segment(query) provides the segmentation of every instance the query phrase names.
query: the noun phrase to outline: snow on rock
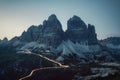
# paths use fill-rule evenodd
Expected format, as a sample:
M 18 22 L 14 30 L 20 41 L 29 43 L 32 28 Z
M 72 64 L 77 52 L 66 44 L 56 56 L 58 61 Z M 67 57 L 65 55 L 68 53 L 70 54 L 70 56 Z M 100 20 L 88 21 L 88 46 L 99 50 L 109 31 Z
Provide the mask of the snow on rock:
M 67 41 L 63 41 L 57 48 L 57 50 L 61 57 L 62 55 L 64 59 L 64 56 L 67 56 L 75 54 L 76 55 L 78 60 L 86 60 L 91 61 L 89 60 L 93 61 L 98 60 L 96 61 L 107 62 L 114 62 L 117 60 L 111 55 L 112 54 L 106 51 L 101 51 L 101 47 L 98 45 L 85 45 L 78 43 L 73 43 L 72 41 L 68 40 Z
M 73 42 L 69 40 L 67 41 L 63 41 L 61 45 L 60 43 L 60 46 L 58 46 L 57 50 L 59 53 L 60 51 L 62 56 L 66 55 L 75 54 L 80 58 L 85 58 L 85 57 L 82 52 L 83 51 L 80 51 L 78 46 L 75 46 L 77 45 L 73 43 Z
M 29 54 L 33 52 L 29 51 L 31 50 L 25 49 L 24 53 Z
M 99 77 L 97 76 L 104 77 L 105 77 L 109 75 L 110 74 L 114 75 L 115 73 L 116 71 L 117 73 L 117 70 L 110 68 L 91 68 L 91 72 L 96 75 L 93 76 Z
M 55 60 L 59 61 L 63 61 L 65 59 L 61 56 L 60 56 Z
M 61 52 L 62 56 L 63 55 L 73 54 L 71 52 L 71 49 L 70 51 L 68 47 L 70 47 L 66 45 L 68 44 L 64 41 L 63 40 L 62 44 L 59 45 L 57 49 L 58 52 Z
M 28 49 L 24 49 L 26 50 L 18 50 L 17 53 L 23 53 L 28 54 L 33 53 Z
M 19 50 L 23 50 L 27 49 L 32 48 L 38 44 L 35 42 L 29 42 L 31 43 L 27 43 Z
M 87 58 L 86 57 L 85 53 L 86 53 L 97 52 L 101 50 L 101 49 L 99 45 L 88 45 L 77 43 L 79 42 L 74 43 L 70 40 L 66 40 L 68 41 L 64 41 L 57 47 L 57 51 L 61 54 L 61 56 L 67 55 L 68 56 L 69 55 L 76 54 L 79 59 L 81 58 L 82 59 L 89 59 Z M 88 56 L 90 56 L 94 57 L 94 54 L 92 53 L 93 54 L 88 54 Z M 99 55 L 98 54 L 98 56 L 99 56 Z
M 89 80 L 98 79 L 102 77 L 106 77 L 110 75 L 114 75 L 119 72 L 118 70 L 114 68 L 104 67 L 94 67 L 90 68 L 90 74 L 88 75 L 83 76 L 79 75 L 79 73 L 74 76 L 74 79 L 77 80 Z
M 75 53 L 79 55 L 80 54 L 84 52 L 96 52 L 101 50 L 100 46 L 98 45 L 92 45 L 88 46 L 90 45 L 85 45 L 77 43 L 78 42 L 74 43 L 72 41 L 68 40 L 67 41 L 63 41 L 58 47 L 57 50 L 63 52 L 61 53 L 67 55 L 69 53 L 70 54 L 71 53 Z
M 34 49 L 37 48 L 46 48 L 46 45 L 45 44 L 41 44 L 37 43 L 34 47 Z
M 92 75 L 84 76 L 79 76 L 77 75 L 74 77 L 78 79 L 76 80 L 93 80 L 94 78 L 101 77 L 107 77 L 109 75 L 114 75 L 117 71 L 117 70 L 110 68 L 91 68 L 91 71 Z
M 76 45 L 76 49 L 80 51 L 78 52 L 90 52 L 89 46 L 87 45 L 82 45 L 78 43 L 74 44 Z
M 108 62 L 110 63 L 101 63 L 101 65 L 107 66 L 111 66 L 120 67 L 120 64 L 118 63 Z
M 29 42 L 31 43 L 26 43 L 23 47 L 22 46 L 20 50 L 30 49 L 29 50 L 31 49 L 40 48 L 42 47 L 43 48 L 47 47 L 43 44 L 40 44 L 36 42 Z

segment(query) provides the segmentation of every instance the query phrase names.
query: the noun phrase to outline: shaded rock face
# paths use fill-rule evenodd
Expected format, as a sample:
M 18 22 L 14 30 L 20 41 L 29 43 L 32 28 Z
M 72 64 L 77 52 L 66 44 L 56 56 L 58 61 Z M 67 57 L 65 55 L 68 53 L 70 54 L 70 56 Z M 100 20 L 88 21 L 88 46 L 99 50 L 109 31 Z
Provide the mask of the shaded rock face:
M 39 27 L 33 25 L 29 28 L 28 29 L 28 30 L 23 32 L 20 38 L 21 41 L 26 42 L 36 41 L 38 39 L 40 31 L 39 32 Z
M 68 35 L 68 39 L 69 39 L 74 42 L 78 42 L 85 41 L 87 38 L 87 27 L 85 23 L 79 18 L 81 17 L 74 16 L 68 20 L 67 25 L 66 35 Z
M 74 42 L 85 43 L 86 44 L 93 45 L 97 43 L 97 35 L 96 35 L 94 26 L 89 24 L 87 28 L 87 25 L 79 18 L 81 17 L 75 16 L 74 16 L 68 20 L 67 25 L 66 35 L 68 35 L 68 39 L 69 39 Z
M 46 69 L 42 69 L 35 72 L 34 73 L 33 75 L 22 80 L 72 80 L 73 77 L 75 73 L 74 73 L 72 69 L 68 68 L 53 68 L 55 67 L 51 68 L 53 67 Z
M 62 36 L 64 35 L 64 32 L 63 32 L 61 24 L 57 18 L 56 15 L 52 14 L 54 15 L 52 15 L 47 19 L 49 20 L 45 20 L 43 23 L 43 25 L 35 26 L 31 26 L 26 32 L 24 31 L 21 36 L 20 39 L 21 41 L 26 42 L 36 41 L 42 44 L 44 44 L 48 46 L 51 46 L 56 47 L 57 46 L 62 42 L 63 38 Z
M 19 37 L 16 36 L 12 38 L 9 42 L 14 42 L 19 40 Z
M 89 24 L 88 25 L 88 45 L 93 45 L 98 43 L 97 39 L 97 35 L 95 31 L 95 27 L 93 25 Z
M 53 15 L 49 16 L 48 20 L 44 20 L 43 23 L 43 25 L 36 26 L 32 25 L 28 30 L 23 32 L 21 36 L 17 38 L 21 42 L 33 42 L 31 41 L 37 42 L 41 44 L 45 44 L 47 46 L 51 46 L 55 48 L 59 46 L 57 45 L 60 45 L 63 40 L 68 40 L 66 39 L 70 40 L 75 43 L 76 42 L 84 44 L 87 44 L 92 45 L 97 43 L 97 39 L 94 26 L 89 24 L 88 26 L 84 23 L 85 22 L 81 20 L 80 17 L 76 16 L 74 16 L 68 20 L 67 24 L 67 28 L 66 32 L 63 31 L 62 26 L 60 22 L 57 18 L 56 15 L 52 14 Z
M 68 20 L 67 25 L 68 30 L 81 29 L 86 30 L 84 29 L 88 29 L 87 28 L 86 24 L 82 21 L 80 17 L 74 15 L 73 17 Z
M 8 40 L 6 36 L 3 40 L 0 40 L 0 44 L 7 44 L 8 42 Z
M 48 19 L 49 20 L 45 20 L 43 23 L 43 39 L 44 39 L 42 43 L 48 43 L 46 44 L 54 47 L 58 46 L 62 41 L 63 39 L 62 35 L 63 37 L 64 33 L 62 29 L 62 25 L 61 24 L 55 15 L 51 15 Z M 40 39 L 42 39 L 41 37 Z M 39 39 L 39 41 L 40 41 L 40 40 Z

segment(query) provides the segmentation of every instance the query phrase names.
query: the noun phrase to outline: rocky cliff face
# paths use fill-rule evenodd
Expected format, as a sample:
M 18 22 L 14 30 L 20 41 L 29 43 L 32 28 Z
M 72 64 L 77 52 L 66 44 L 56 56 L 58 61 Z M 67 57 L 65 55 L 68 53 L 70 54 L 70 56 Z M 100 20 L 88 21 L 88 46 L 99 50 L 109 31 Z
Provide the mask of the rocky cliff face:
M 81 17 L 75 16 L 74 16 L 68 20 L 67 25 L 66 35 L 68 35 L 68 39 L 69 39 L 74 42 L 79 42 L 79 43 L 84 41 L 84 43 L 87 39 L 87 27 L 85 23 L 79 18 Z
M 76 16 L 74 16 L 68 20 L 67 25 L 67 30 L 64 32 L 62 28 L 62 26 L 60 22 L 57 18 L 56 15 L 52 14 L 47 20 L 44 20 L 42 25 L 35 26 L 35 25 L 30 26 L 27 31 L 24 31 L 21 36 L 17 38 L 19 42 L 25 43 L 28 42 L 36 42 L 40 44 L 43 44 L 47 46 L 51 46 L 55 48 L 59 46 L 62 42 L 62 41 L 69 40 L 70 40 L 75 43 L 77 42 L 81 44 L 85 44 L 92 45 L 97 44 L 97 37 L 95 32 L 95 28 L 94 26 L 89 24 L 88 26 L 86 25 L 84 21 L 82 21 L 80 17 Z M 12 41 L 14 42 L 15 39 L 16 42 L 16 38 L 11 40 Z
M 75 16 L 74 16 L 68 20 L 67 25 L 66 35 L 68 35 L 68 39 L 69 39 L 74 42 L 78 42 L 82 44 L 87 44 L 92 45 L 97 44 L 97 36 L 95 32 L 95 27 L 94 26 L 89 24 L 87 28 L 87 25 L 79 18 L 81 17 Z
M 88 45 L 94 45 L 98 43 L 96 31 L 95 33 L 95 27 L 93 25 L 89 24 L 88 25 L 88 34 L 87 32 L 88 36 Z
M 20 39 L 21 41 L 26 42 L 36 41 L 40 43 L 40 44 L 44 44 L 48 46 L 52 46 L 55 47 L 59 45 L 63 39 L 64 32 L 63 32 L 61 24 L 57 18 L 56 15 L 52 14 L 54 15 L 52 15 L 47 19 L 49 20 L 45 20 L 43 23 L 43 25 L 35 26 L 34 25 L 29 28 L 26 32 L 24 31 L 21 36 Z
M 63 38 L 62 35 L 63 37 L 64 33 L 62 29 L 62 25 L 61 24 L 55 15 L 51 15 L 48 19 L 49 20 L 45 20 L 43 23 L 43 35 L 39 38 L 39 42 L 42 43 L 47 43 L 47 45 L 55 47 L 57 46 L 62 42 Z

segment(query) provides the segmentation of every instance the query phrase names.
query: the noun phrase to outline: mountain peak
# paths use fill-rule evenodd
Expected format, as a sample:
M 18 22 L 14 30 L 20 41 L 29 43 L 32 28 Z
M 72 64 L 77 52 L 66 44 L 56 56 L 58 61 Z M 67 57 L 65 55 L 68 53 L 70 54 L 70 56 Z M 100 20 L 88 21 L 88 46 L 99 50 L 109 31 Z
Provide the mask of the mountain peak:
M 57 18 L 55 14 L 53 14 L 49 16 L 48 19 L 49 20 L 44 20 L 43 22 L 43 26 L 48 29 L 50 27 L 51 28 L 51 27 L 55 29 L 53 29 L 52 30 L 57 31 L 61 30 L 60 31 L 62 30 L 62 26 L 60 22 Z M 50 31 L 51 29 L 49 29 Z
M 28 29 L 28 30 L 32 30 L 38 27 L 34 25 L 31 25 Z
M 88 32 L 90 32 L 89 36 L 91 36 L 90 39 L 91 40 L 93 40 L 93 42 L 97 40 L 95 32 L 95 28 L 91 25 L 89 23 L 89 29 L 88 29 L 86 24 L 85 23 L 80 17 L 75 15 L 68 20 L 67 24 L 67 28 L 66 32 L 63 31 L 62 26 L 60 22 L 57 18 L 55 14 L 53 14 L 49 16 L 48 19 L 43 21 L 43 25 L 34 26 L 36 25 L 34 25 L 30 26 L 26 32 L 24 31 L 20 37 L 20 39 L 19 37 L 20 41 L 25 42 L 29 42 L 36 41 L 42 44 L 46 44 L 48 46 L 52 46 L 56 47 L 64 40 L 68 39 L 74 42 L 83 43 L 87 44 L 88 40 Z M 91 28 L 92 26 L 92 30 Z M 91 38 L 92 37 L 94 38 Z
M 8 41 L 8 38 L 6 37 L 4 37 L 3 41 Z
M 57 19 L 56 15 L 54 14 L 53 14 L 49 16 L 48 20 L 52 21 Z
M 82 20 L 81 19 L 81 18 L 75 15 L 73 17 L 68 20 L 67 25 L 68 30 L 76 29 L 80 29 L 81 28 L 86 29 L 87 27 L 84 21 Z
M 3 40 L 0 40 L 0 44 L 7 44 L 8 42 L 7 36 L 6 38 L 5 36 Z
M 75 20 L 81 20 L 81 18 L 79 16 L 73 15 L 74 16 L 70 19 Z

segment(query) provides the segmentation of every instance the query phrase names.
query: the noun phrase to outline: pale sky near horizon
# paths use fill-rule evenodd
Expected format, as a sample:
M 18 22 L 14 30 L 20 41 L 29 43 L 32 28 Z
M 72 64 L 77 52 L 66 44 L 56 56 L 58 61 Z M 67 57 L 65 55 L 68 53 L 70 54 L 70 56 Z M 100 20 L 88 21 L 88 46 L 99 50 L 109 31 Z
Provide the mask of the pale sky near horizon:
M 67 27 L 67 20 L 74 15 L 80 16 L 79 17 L 87 24 L 89 23 L 95 25 L 97 36 L 98 34 L 98 39 L 103 39 L 107 37 L 114 36 L 119 36 L 120 38 L 120 0 L 0 0 L 0 39 L 4 39 L 2 38 L 7 37 L 10 39 L 15 36 L 20 36 L 24 30 L 26 30 L 32 25 L 37 25 L 42 24 L 42 22 L 46 19 L 52 14 L 56 14 L 57 17 L 60 21 L 63 27 L 64 32 L 65 31 Z

